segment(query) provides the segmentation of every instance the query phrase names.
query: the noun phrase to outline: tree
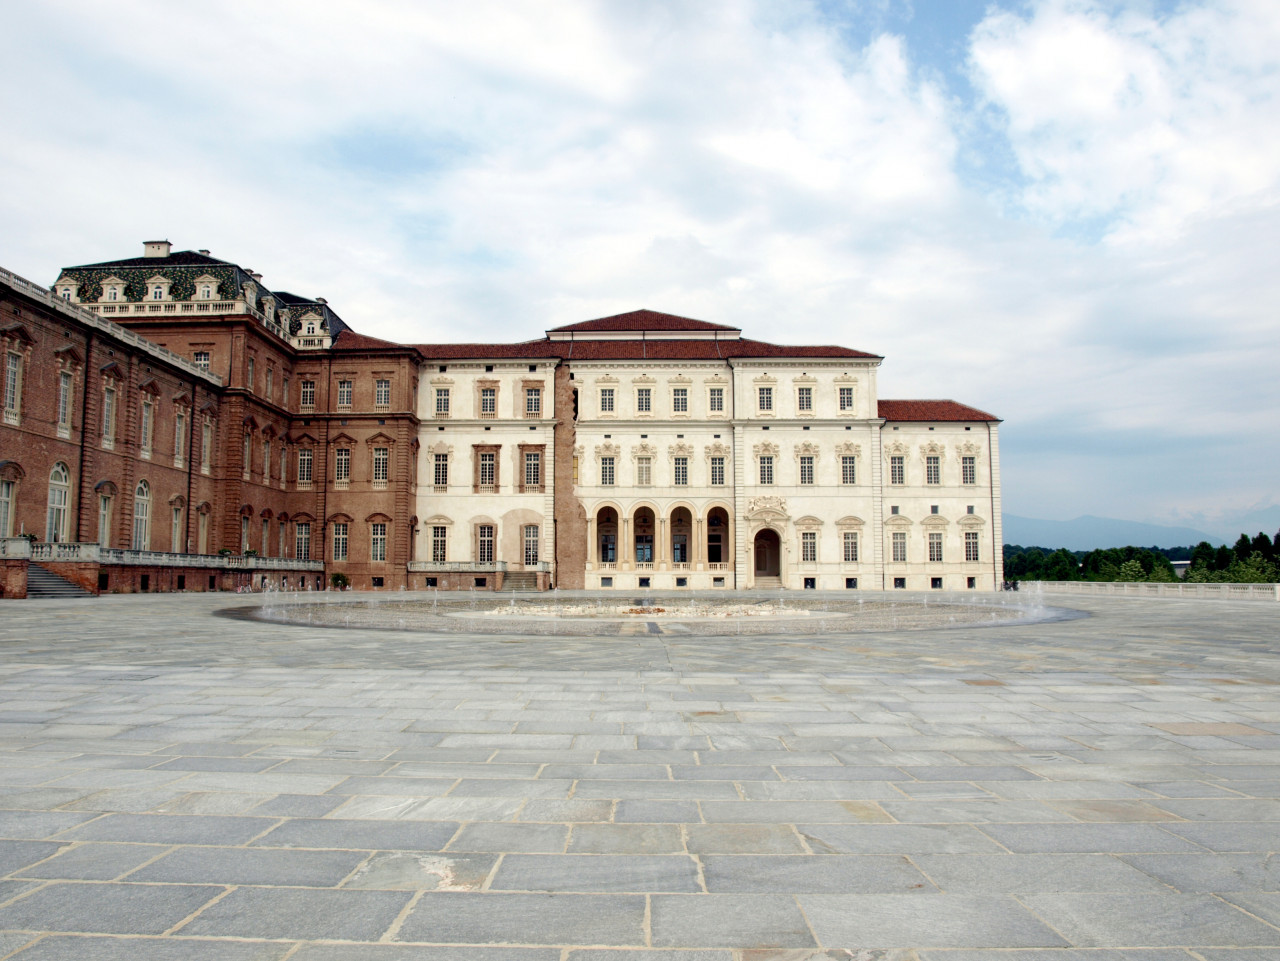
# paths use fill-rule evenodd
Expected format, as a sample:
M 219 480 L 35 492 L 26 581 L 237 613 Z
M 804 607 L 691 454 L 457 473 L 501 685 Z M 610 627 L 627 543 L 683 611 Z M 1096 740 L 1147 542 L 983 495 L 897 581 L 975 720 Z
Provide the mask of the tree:
M 1251 546 L 1251 556 L 1255 553 L 1260 554 L 1268 561 L 1273 561 L 1276 559 L 1274 551 L 1274 547 L 1270 538 L 1264 532 L 1260 532 L 1252 539 Z
M 1233 547 L 1233 551 L 1235 559 L 1242 562 L 1248 560 L 1253 551 L 1252 541 L 1246 534 L 1242 533 Z
M 1114 579 L 1117 581 L 1128 582 L 1144 581 L 1147 579 L 1139 561 L 1135 559 L 1131 559 L 1123 562 L 1120 566 Z
M 1191 555 L 1189 569 L 1197 569 L 1212 570 L 1214 567 L 1216 551 L 1208 541 L 1202 541 L 1193 548 Z

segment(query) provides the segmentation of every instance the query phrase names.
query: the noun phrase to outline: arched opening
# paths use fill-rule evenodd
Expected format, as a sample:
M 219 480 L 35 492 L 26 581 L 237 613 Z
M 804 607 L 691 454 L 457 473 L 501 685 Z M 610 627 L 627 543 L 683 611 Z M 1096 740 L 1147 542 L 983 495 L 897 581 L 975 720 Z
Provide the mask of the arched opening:
M 653 511 L 647 507 L 641 507 L 634 513 L 634 540 L 635 552 L 634 557 L 637 569 L 645 569 L 652 568 L 654 559 L 654 539 L 655 519 Z
M 671 528 L 671 560 L 674 567 L 686 567 L 690 560 L 690 542 L 692 534 L 692 517 L 688 508 L 680 507 L 672 511 L 670 520 Z
M 615 566 L 617 560 L 617 550 L 618 516 L 615 510 L 609 507 L 602 507 L 597 514 L 597 545 L 599 562 L 603 565 Z
M 763 529 L 756 534 L 754 542 L 755 573 L 757 577 L 776 577 L 780 575 L 780 540 L 778 534 L 770 529 Z
M 46 536 L 45 540 L 49 543 L 59 543 L 67 540 L 69 505 L 70 475 L 66 465 L 60 462 L 55 464 L 51 472 L 48 491 Z
M 728 553 L 728 514 L 724 508 L 716 507 L 709 512 L 707 518 L 706 546 L 707 564 L 726 564 Z
M 150 513 L 151 499 L 148 481 L 140 480 L 135 490 L 133 528 L 132 549 L 138 551 L 150 550 Z

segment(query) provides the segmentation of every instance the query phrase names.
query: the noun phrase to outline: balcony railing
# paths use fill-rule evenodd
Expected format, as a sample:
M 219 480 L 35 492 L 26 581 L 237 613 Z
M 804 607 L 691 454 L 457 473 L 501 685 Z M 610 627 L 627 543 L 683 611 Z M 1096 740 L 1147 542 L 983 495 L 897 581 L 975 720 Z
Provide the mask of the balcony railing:
M 0 558 L 30 558 L 33 554 L 31 541 L 25 537 L 8 537 L 0 539 Z
M 38 562 L 88 562 L 113 565 L 197 568 L 216 568 L 238 570 L 323 570 L 324 562 L 284 557 L 192 554 L 105 548 L 93 543 L 66 542 L 62 543 L 37 543 L 31 547 L 31 560 Z M 0 541 L 5 544 L 17 538 Z
M 487 562 L 463 561 L 444 562 L 429 561 L 410 561 L 407 566 L 408 571 L 426 573 L 483 573 L 506 572 L 508 563 L 504 561 Z

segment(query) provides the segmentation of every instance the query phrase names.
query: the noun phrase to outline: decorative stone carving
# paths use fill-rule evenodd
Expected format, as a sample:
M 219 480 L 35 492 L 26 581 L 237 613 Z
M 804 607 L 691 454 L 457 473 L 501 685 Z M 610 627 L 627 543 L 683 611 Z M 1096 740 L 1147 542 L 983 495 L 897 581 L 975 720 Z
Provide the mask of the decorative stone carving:
M 639 457 L 644 456 L 652 457 L 656 456 L 656 448 L 647 442 L 642 442 L 632 449 L 632 459 Z
M 922 456 L 937 456 L 941 458 L 945 456 L 945 445 L 932 441 L 927 444 L 921 445 L 920 452 Z
M 845 442 L 836 445 L 835 450 L 837 456 L 850 456 L 861 457 L 861 445 L 850 442 Z
M 783 520 L 789 517 L 785 498 L 778 496 L 761 496 L 747 499 L 747 516 L 756 519 L 765 520 L 776 519 Z
M 673 457 L 682 456 L 688 457 L 693 455 L 694 449 L 692 445 L 684 442 L 680 442 L 669 447 L 669 456 Z
M 795 457 L 806 456 L 810 456 L 814 457 L 815 461 L 818 459 L 820 452 L 818 445 L 809 441 L 794 446 Z
M 899 441 L 885 446 L 885 452 L 886 456 L 904 456 L 909 453 L 909 449 L 906 444 Z
M 621 451 L 619 446 L 609 442 L 607 442 L 601 445 L 597 445 L 594 450 L 597 458 L 609 456 L 617 457 Z
M 754 457 L 767 456 L 775 456 L 779 453 L 779 449 L 778 445 L 770 442 L 765 442 L 754 445 L 752 449 Z

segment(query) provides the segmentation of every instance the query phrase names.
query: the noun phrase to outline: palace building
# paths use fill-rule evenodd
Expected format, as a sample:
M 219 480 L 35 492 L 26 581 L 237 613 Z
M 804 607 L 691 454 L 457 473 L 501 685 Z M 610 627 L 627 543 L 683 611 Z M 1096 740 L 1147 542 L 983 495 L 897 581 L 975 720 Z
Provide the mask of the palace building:
M 876 382 L 882 356 L 844 347 L 780 345 L 748 338 L 736 327 L 643 310 L 563 326 L 521 343 L 396 344 L 357 333 L 322 299 L 269 290 L 258 273 L 199 251 L 174 252 L 167 240 L 144 243 L 143 256 L 63 269 L 49 291 L 0 270 L 0 324 L 4 409 L 0 432 L 0 539 L 8 595 L 16 594 L 27 541 L 33 561 L 94 591 L 321 587 L 340 574 L 354 587 L 392 589 L 890 589 L 995 590 L 1003 581 L 997 417 L 951 400 L 881 400 Z

